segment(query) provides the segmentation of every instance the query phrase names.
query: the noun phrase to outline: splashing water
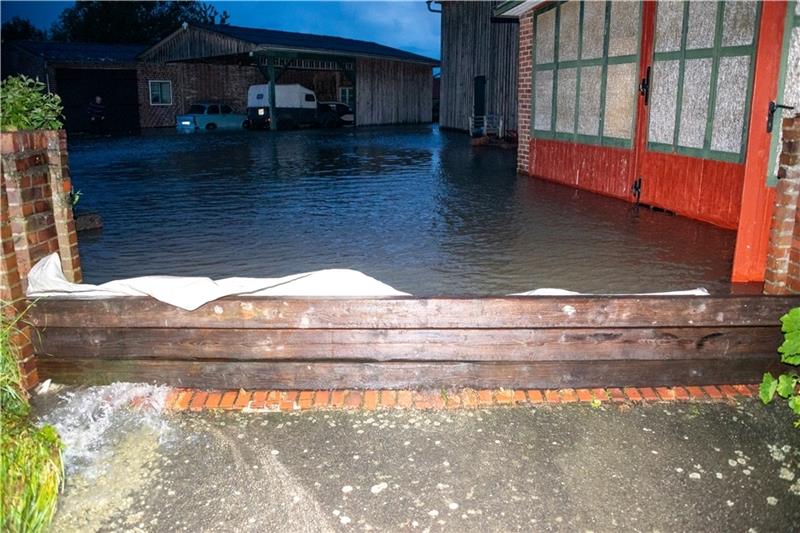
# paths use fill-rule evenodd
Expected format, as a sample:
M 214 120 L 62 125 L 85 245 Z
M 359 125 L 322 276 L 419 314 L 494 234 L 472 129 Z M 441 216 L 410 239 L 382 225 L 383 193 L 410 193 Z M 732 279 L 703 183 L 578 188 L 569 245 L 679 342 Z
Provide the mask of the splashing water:
M 58 405 L 41 415 L 41 421 L 53 425 L 60 435 L 64 444 L 64 463 L 69 474 L 78 471 L 87 476 L 95 476 L 113 451 L 114 444 L 134 432 L 144 431 L 155 435 L 159 443 L 164 441 L 168 433 L 168 424 L 162 416 L 164 406 L 169 387 L 130 383 L 115 383 L 110 385 L 68 391 L 60 395 Z

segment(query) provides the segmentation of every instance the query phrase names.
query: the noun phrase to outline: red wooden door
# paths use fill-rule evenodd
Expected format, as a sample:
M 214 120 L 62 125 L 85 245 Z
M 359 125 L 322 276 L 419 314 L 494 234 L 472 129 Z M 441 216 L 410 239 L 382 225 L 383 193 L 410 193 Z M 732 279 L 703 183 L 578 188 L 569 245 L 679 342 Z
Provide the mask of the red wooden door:
M 647 87 L 639 96 L 635 142 L 635 175 L 641 178 L 641 201 L 732 229 L 737 227 L 741 202 L 760 5 L 756 2 L 674 2 L 661 1 L 644 3 L 640 75 Z

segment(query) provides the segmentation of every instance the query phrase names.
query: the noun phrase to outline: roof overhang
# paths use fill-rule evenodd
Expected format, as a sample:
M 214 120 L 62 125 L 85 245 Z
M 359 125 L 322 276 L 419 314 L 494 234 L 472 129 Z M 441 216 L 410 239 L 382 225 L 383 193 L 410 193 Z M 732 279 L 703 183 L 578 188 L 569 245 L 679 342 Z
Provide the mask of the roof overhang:
M 494 8 L 494 17 L 499 18 L 518 18 L 525 13 L 537 6 L 548 2 L 550 0 L 509 0 L 501 3 Z
M 316 57 L 322 59 L 328 59 L 351 60 L 355 58 L 362 58 L 413 63 L 435 67 L 440 66 L 440 62 L 435 60 L 418 59 L 408 58 L 394 58 L 389 56 L 376 54 L 356 53 L 322 49 L 317 48 L 312 49 L 293 47 L 279 47 L 271 45 L 257 45 L 250 53 L 250 55 L 268 55 L 284 56 L 299 55 L 307 57 Z

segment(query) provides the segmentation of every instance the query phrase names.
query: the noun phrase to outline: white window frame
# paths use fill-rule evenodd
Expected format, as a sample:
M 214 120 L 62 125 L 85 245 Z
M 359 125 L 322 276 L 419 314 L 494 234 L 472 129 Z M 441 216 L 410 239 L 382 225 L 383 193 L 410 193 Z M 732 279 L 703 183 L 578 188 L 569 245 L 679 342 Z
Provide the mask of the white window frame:
M 173 106 L 174 97 L 172 88 L 172 84 L 171 80 L 148 80 L 149 102 L 151 106 Z M 169 87 L 170 103 L 154 103 L 152 96 L 153 96 L 152 85 L 154 83 L 167 83 Z

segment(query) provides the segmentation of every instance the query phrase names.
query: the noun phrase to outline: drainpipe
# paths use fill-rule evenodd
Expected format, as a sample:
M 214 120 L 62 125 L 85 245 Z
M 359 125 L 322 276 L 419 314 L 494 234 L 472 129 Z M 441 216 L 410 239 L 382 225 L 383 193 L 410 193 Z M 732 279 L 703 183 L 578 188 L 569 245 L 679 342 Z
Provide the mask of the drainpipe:
M 441 6 L 441 2 L 439 1 L 430 0 L 426 0 L 426 4 L 429 11 L 433 13 L 442 13 Z M 440 9 L 438 10 L 433 9 L 432 6 L 433 2 L 434 3 L 440 4 Z

